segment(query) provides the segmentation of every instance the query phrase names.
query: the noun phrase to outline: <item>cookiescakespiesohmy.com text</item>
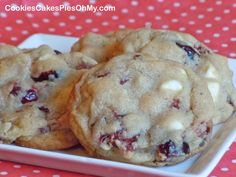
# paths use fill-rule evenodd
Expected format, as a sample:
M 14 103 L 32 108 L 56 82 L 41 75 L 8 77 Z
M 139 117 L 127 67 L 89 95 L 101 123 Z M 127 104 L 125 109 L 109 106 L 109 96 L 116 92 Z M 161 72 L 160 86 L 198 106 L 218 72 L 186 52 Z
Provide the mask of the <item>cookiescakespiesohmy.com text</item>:
M 88 5 L 77 5 L 73 6 L 61 5 L 57 6 L 41 5 L 32 6 L 22 5 L 6 5 L 5 8 L 6 11 L 72 11 L 85 12 L 89 11 L 94 13 L 98 11 L 115 11 L 115 6 L 108 5 L 104 6 L 95 6 L 90 4 Z

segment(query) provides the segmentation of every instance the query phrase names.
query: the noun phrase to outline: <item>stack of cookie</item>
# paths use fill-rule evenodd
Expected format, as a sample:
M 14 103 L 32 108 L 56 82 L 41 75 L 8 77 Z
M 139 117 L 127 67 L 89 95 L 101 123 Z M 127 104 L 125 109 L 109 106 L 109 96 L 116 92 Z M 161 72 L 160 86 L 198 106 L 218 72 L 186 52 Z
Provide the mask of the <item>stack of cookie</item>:
M 52 150 L 68 148 L 80 143 L 90 155 L 107 159 L 151 166 L 159 166 L 175 164 L 203 150 L 210 139 L 213 125 L 225 121 L 235 111 L 236 95 L 232 82 L 232 74 L 227 65 L 227 59 L 214 53 L 208 48 L 190 35 L 171 31 L 167 31 L 147 29 L 136 29 L 113 32 L 103 35 L 88 33 L 72 46 L 71 53 L 63 54 L 46 46 L 42 46 L 36 49 L 21 50 L 15 47 L 5 45 L 0 47 L 0 140 L 4 143 L 14 143 L 24 146 L 42 149 Z

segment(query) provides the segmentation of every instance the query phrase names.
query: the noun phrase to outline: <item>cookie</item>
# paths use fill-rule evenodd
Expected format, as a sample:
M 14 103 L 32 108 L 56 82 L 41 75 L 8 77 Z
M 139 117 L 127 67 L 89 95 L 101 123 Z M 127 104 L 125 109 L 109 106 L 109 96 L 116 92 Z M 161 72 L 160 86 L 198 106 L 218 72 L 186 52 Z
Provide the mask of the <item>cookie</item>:
M 111 32 L 105 35 L 101 35 L 93 33 L 89 33 L 84 36 L 78 41 L 73 45 L 71 51 L 74 52 L 79 51 L 88 56 L 94 59 L 98 62 L 106 61 L 110 58 L 117 55 L 123 51 L 119 51 L 119 44 L 122 39 L 128 34 L 129 34 L 130 30 L 122 30 L 115 32 Z
M 5 44 L 0 44 L 0 59 L 3 58 L 13 56 L 22 52 L 20 49 L 14 46 Z
M 189 69 L 176 62 L 157 60 L 147 54 L 135 53 L 128 53 L 113 58 L 107 62 L 100 63 L 93 68 L 83 73 L 82 77 L 75 87 L 69 106 L 71 114 L 70 124 L 73 131 L 83 146 L 88 152 L 91 155 L 113 160 L 150 166 L 158 166 L 171 165 L 181 161 L 204 149 L 211 134 L 212 128 L 212 119 L 214 115 L 215 107 L 209 91 L 205 82 L 193 72 Z
M 232 83 L 232 73 L 229 69 L 227 63 L 227 58 L 216 54 L 211 50 L 192 36 L 188 34 L 184 33 L 164 30 L 142 29 L 138 29 L 136 30 L 130 30 L 124 37 L 119 39 L 116 43 L 117 52 L 114 51 L 115 49 L 110 48 L 109 52 L 106 52 L 102 55 L 106 57 L 104 58 L 110 57 L 110 53 L 117 55 L 124 53 L 135 52 L 146 53 L 152 56 L 157 59 L 166 59 L 181 63 L 186 66 L 190 68 L 205 80 L 208 82 L 208 87 L 210 91 L 217 109 L 215 115 L 213 119 L 214 124 L 223 122 L 232 115 L 236 108 L 236 93 Z M 81 50 L 78 49 L 73 51 L 85 51 L 94 50 L 91 45 L 87 45 Z M 91 44 L 92 40 L 88 41 L 90 39 L 85 38 L 87 44 Z M 107 38 L 106 35 L 101 37 L 101 34 L 99 38 Z M 106 48 L 109 48 L 109 43 L 108 46 L 106 44 Z M 96 46 L 102 48 L 102 46 Z M 97 47 L 96 50 L 100 50 Z M 85 52 L 86 56 L 88 54 Z M 98 57 L 94 55 L 95 58 Z
M 69 126 L 65 108 L 70 95 L 75 83 L 76 83 L 84 69 L 92 67 L 97 62 L 79 53 L 65 54 L 60 54 L 49 47 L 44 45 L 38 48 L 23 50 L 20 54 L 5 58 L 0 60 L 0 101 L 0 138 L 3 143 L 11 143 L 13 142 L 19 145 L 41 149 L 52 150 L 68 148 L 77 144 L 78 140 L 71 131 Z

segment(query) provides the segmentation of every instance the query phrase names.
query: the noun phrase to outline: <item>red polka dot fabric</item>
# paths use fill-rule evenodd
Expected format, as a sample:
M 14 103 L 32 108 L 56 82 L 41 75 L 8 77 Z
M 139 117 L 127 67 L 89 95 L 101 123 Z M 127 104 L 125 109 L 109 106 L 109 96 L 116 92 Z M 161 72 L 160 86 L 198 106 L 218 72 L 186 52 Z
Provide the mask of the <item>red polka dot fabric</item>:
M 112 0 L 85 0 L 77 1 L 73 0 L 69 1 L 55 0 L 53 1 L 39 0 L 32 1 L 28 0 L 0 1 L 0 42 L 17 45 L 31 35 L 35 33 L 45 33 L 79 37 L 87 32 L 104 33 L 114 30 L 128 28 L 137 28 L 151 25 L 154 28 L 174 30 L 190 33 L 215 51 L 230 58 L 236 58 L 236 0 L 193 0 L 189 1 L 183 0 L 124 0 L 120 1 Z M 5 161 L 0 161 L 0 176 L 17 177 L 34 177 L 38 176 L 51 177 L 71 177 L 75 176 L 88 177 L 88 175 L 77 174 L 68 172 L 9 162 Z M 26 6 L 39 6 L 43 7 L 50 6 L 58 6 L 62 5 L 69 7 L 78 5 L 82 6 L 91 5 L 98 7 L 105 6 L 115 7 L 115 11 L 99 11 L 95 12 L 85 11 L 42 11 L 8 11 L 6 5 L 13 7 Z M 234 142 L 209 177 L 231 177 L 236 176 L 236 142 Z

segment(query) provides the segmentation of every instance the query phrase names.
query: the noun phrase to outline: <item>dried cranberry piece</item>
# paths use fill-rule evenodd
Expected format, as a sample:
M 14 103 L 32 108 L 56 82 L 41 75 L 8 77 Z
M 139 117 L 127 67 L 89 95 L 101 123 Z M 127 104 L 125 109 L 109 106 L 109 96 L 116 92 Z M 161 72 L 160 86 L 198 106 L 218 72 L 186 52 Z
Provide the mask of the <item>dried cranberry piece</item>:
M 130 78 L 126 77 L 120 80 L 120 84 L 123 85 L 130 80 L 128 79 Z
M 112 113 L 113 111 L 113 117 L 114 115 L 115 119 L 120 119 L 124 117 L 125 115 L 118 114 L 117 112 L 113 110 Z
M 228 104 L 230 104 L 233 108 L 235 106 L 230 96 L 228 96 L 227 99 Z
M 57 55 L 62 54 L 60 51 L 56 50 L 54 50 L 55 54 Z
M 135 54 L 133 57 L 134 60 L 136 60 L 140 58 L 141 58 L 141 54 Z
M 39 109 L 39 110 L 45 113 L 49 113 L 49 109 L 47 107 L 41 106 L 37 108 Z
M 36 82 L 41 82 L 46 80 L 50 80 L 50 76 L 54 76 L 54 78 L 58 78 L 59 77 L 58 73 L 54 70 L 49 70 L 51 71 L 43 72 L 39 75 L 40 76 L 36 78 L 32 77 L 32 79 Z
M 46 126 L 46 127 L 39 128 L 39 132 L 42 134 L 44 134 L 50 132 L 50 127 Z
M 170 140 L 164 144 L 160 144 L 158 147 L 158 151 L 162 154 L 164 154 L 167 158 L 172 156 L 176 156 L 177 154 L 176 146 L 174 142 Z
M 182 150 L 185 154 L 189 154 L 190 152 L 190 148 L 188 143 L 184 142 L 183 141 Z
M 184 50 L 186 51 L 184 52 L 186 52 L 188 57 L 190 58 L 188 59 L 194 60 L 194 55 L 198 55 L 199 56 L 197 52 L 190 46 L 181 44 L 181 43 L 176 42 L 176 45 Z
M 78 70 L 83 69 L 90 69 L 94 66 L 93 65 L 86 63 L 82 61 L 81 63 L 76 66 L 77 71 Z
M 24 104 L 30 102 L 37 101 L 38 99 L 37 90 L 35 89 L 29 89 L 28 91 L 27 89 L 26 95 L 21 99 L 21 103 Z
M 181 103 L 179 99 L 173 99 L 173 102 L 171 103 L 171 107 L 173 107 L 177 109 L 180 109 L 180 103 Z
M 211 126 L 211 122 L 209 121 L 207 122 L 204 121 L 200 122 L 200 123 L 195 130 L 196 133 L 198 137 L 205 139 L 206 139 L 211 132 L 212 130 Z
M 110 74 L 110 72 L 104 72 L 106 73 L 99 74 L 95 77 L 99 78 L 104 77 Z
M 21 90 L 21 87 L 16 85 L 16 83 L 10 93 L 11 94 L 15 96 L 19 96 L 18 95 Z
M 107 134 L 103 135 L 99 138 L 99 142 L 102 143 L 106 143 L 113 146 L 114 147 L 118 148 L 118 146 L 116 140 L 118 140 L 123 143 L 125 148 L 124 150 L 129 151 L 134 151 L 134 148 L 133 143 L 137 141 L 137 139 L 140 135 L 139 134 L 134 136 L 130 138 L 124 138 L 122 134 L 124 130 L 122 130 L 124 129 L 120 130 L 112 134 Z

